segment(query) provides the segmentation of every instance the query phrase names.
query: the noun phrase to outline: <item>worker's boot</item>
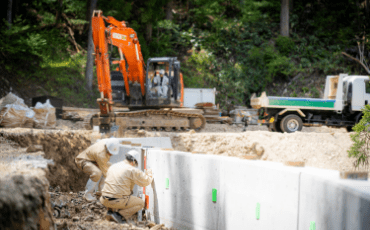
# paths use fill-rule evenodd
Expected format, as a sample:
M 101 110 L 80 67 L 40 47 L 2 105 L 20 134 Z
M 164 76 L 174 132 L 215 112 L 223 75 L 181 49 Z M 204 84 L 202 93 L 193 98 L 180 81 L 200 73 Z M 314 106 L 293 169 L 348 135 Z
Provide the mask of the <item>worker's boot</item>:
M 90 187 L 86 189 L 84 197 L 87 201 L 92 202 L 90 201 L 95 201 L 97 200 L 96 197 L 95 198 L 93 194 L 97 185 L 97 182 L 92 182 Z
M 106 215 L 106 219 L 112 221 L 116 222 L 117 223 L 121 224 L 125 223 L 125 222 L 122 217 L 118 212 L 113 212 L 112 209 L 109 209 Z

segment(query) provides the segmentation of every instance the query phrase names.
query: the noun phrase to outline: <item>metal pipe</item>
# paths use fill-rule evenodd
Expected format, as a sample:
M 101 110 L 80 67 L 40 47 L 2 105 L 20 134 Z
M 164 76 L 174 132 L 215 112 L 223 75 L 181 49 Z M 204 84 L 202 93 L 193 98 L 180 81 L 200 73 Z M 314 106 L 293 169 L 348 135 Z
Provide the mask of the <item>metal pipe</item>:
M 137 44 L 135 44 L 135 48 L 136 52 L 137 61 L 139 61 L 139 56 L 138 51 Z
M 123 60 L 123 54 L 121 49 L 119 48 L 118 47 L 120 58 L 120 60 Z

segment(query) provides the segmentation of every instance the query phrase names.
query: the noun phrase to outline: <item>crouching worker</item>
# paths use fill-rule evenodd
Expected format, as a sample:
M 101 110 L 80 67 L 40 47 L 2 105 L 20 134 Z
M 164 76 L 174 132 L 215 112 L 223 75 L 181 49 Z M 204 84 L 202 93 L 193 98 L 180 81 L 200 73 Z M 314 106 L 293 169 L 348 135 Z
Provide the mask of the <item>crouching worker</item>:
M 106 178 L 107 171 L 111 164 L 109 161 L 111 156 L 118 154 L 119 150 L 119 141 L 113 137 L 112 139 L 102 140 L 92 145 L 88 148 L 79 154 L 75 159 L 77 167 L 81 169 L 84 173 L 88 174 L 93 182 L 93 184 L 86 189 L 84 197 L 87 201 L 95 201 L 96 199 L 93 195 L 98 182 L 101 178 L 98 188 L 98 193 L 100 192 L 103 186 L 104 182 L 104 178 Z
M 147 186 L 152 183 L 153 177 L 151 170 L 149 170 L 144 173 L 136 167 L 138 166 L 139 152 L 131 149 L 126 156 L 126 160 L 112 165 L 108 170 L 100 201 L 104 206 L 108 208 L 107 219 L 120 223 L 131 220 L 132 215 L 144 208 L 144 201 L 140 198 L 132 196 L 135 183 L 136 185 L 143 187 Z M 112 210 L 118 210 L 115 212 Z

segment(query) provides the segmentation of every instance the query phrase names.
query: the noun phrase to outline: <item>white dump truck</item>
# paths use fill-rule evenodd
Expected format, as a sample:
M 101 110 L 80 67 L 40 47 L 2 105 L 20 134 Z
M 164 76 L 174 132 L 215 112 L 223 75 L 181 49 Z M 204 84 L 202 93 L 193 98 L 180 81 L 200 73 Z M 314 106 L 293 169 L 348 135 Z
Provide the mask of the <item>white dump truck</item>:
M 259 118 L 258 122 L 269 127 L 270 131 L 291 133 L 297 131 L 301 131 L 303 126 L 314 126 L 345 127 L 349 132 L 352 128 L 361 119 L 362 115 L 361 109 L 370 102 L 370 81 L 369 76 L 350 76 L 346 74 L 342 74 L 334 76 L 327 76 L 324 95 L 323 99 L 284 97 L 267 96 L 264 91 L 259 98 L 254 93 L 251 98 L 251 105 L 254 109 L 258 109 Z

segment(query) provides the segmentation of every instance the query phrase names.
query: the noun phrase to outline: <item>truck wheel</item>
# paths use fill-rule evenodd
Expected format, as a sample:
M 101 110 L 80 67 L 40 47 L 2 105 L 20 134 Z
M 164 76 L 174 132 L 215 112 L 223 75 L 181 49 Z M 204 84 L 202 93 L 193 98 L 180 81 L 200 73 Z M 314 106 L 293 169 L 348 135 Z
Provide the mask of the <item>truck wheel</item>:
M 276 132 L 284 133 L 283 132 L 281 128 L 281 125 L 282 121 L 281 120 L 277 120 L 275 123 L 275 128 Z
M 291 133 L 302 130 L 303 124 L 302 120 L 299 116 L 295 115 L 289 115 L 285 117 L 284 117 L 281 122 L 280 126 L 282 131 L 284 132 Z
M 277 121 L 272 124 L 269 124 L 268 128 L 270 132 L 282 132 L 281 127 L 280 129 L 280 125 L 281 121 Z

